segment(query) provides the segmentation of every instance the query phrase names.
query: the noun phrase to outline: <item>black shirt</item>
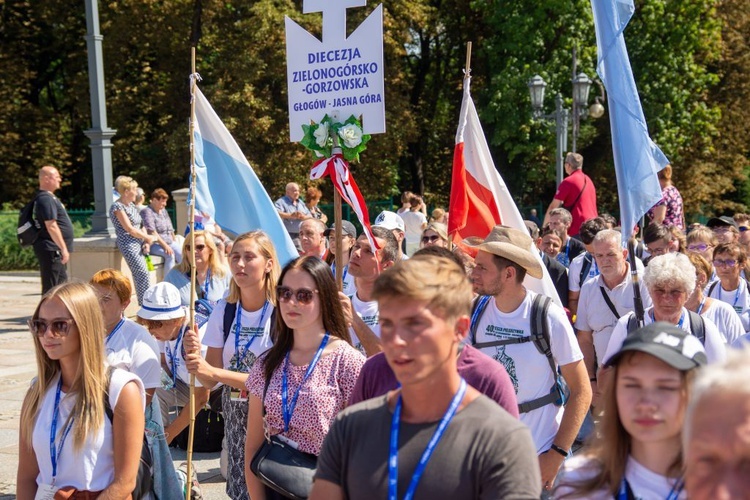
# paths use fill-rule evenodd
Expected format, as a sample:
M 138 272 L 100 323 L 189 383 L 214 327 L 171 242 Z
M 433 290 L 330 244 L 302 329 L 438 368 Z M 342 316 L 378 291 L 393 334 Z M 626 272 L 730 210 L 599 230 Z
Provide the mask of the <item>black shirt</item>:
M 60 250 L 51 237 L 46 227 L 45 221 L 54 220 L 56 221 L 69 252 L 72 252 L 74 235 L 72 223 L 62 203 L 51 192 L 39 190 L 36 195 L 35 216 L 42 228 L 34 247 L 40 247 L 45 250 Z

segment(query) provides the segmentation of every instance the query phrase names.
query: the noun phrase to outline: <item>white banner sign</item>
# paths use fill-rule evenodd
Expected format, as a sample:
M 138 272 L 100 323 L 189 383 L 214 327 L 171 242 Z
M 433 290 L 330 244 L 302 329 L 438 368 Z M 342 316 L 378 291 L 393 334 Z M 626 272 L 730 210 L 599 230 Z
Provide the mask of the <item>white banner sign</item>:
M 290 141 L 299 142 L 304 136 L 302 125 L 321 121 L 326 114 L 338 117 L 342 122 L 352 115 L 362 118 L 363 131 L 367 134 L 385 133 L 385 121 L 382 12 L 381 3 L 350 36 L 346 39 L 346 7 L 365 6 L 364 0 L 304 0 L 304 13 L 323 11 L 323 42 L 317 39 L 291 19 L 286 17 L 287 76 L 288 80 Z

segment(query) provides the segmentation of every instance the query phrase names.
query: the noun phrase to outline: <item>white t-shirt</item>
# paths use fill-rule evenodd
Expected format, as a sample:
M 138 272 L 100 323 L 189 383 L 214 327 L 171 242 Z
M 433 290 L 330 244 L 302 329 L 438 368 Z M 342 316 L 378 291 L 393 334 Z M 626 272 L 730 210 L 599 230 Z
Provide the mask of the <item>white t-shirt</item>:
M 74 447 L 74 429 L 70 430 L 58 458 L 56 483 L 57 487 L 72 486 L 80 490 L 98 491 L 107 488 L 114 479 L 114 455 L 112 433 L 112 424 L 105 413 L 103 427 L 95 434 L 88 435 L 83 447 L 77 452 Z M 37 479 L 37 485 L 49 485 L 52 481 L 52 466 L 50 450 L 50 432 L 53 416 L 55 398 L 60 375 L 59 374 L 52 379 L 40 405 L 32 435 L 32 443 L 39 468 Z M 114 413 L 122 389 L 128 382 L 135 381 L 141 394 L 141 409 L 145 412 L 145 393 L 142 383 L 136 375 L 121 369 L 114 369 L 112 373 L 109 394 L 110 405 Z M 69 394 L 61 392 L 61 396 L 57 426 L 57 435 L 54 446 L 59 446 L 66 421 L 76 402 L 75 393 Z
M 144 327 L 126 318 L 121 328 L 114 333 L 105 344 L 107 359 L 110 366 L 123 369 L 140 377 L 146 390 L 161 387 L 161 367 L 159 359 L 159 348 L 157 342 Z
M 745 334 L 741 319 L 736 313 L 731 305 L 719 300 L 713 300 L 709 308 L 702 310 L 701 315 L 705 318 L 710 319 L 717 327 L 725 343 L 731 345 L 739 338 Z
M 743 327 L 745 332 L 750 332 L 750 293 L 748 293 L 748 286 L 746 280 L 740 277 L 740 283 L 738 288 L 730 291 L 724 290 L 718 280 L 716 284 L 708 295 L 709 297 L 718 299 L 730 305 L 740 317 Z
M 726 350 L 722 337 L 714 323 L 703 316 L 705 328 L 705 340 L 704 347 L 708 363 L 721 362 L 726 358 Z M 620 350 L 627 335 L 627 324 L 630 317 L 633 313 L 621 317 L 613 331 L 605 354 L 603 360 L 605 365 L 611 357 Z M 690 333 L 690 322 L 687 310 L 683 306 L 681 321 L 683 330 Z M 645 310 L 644 319 L 644 326 L 653 323 L 652 308 Z
M 599 271 L 595 259 L 587 252 L 583 252 L 574 258 L 571 262 L 568 271 L 568 289 L 572 292 L 579 292 L 581 289 L 580 280 L 580 276 L 583 266 L 585 257 L 588 255 L 592 261 L 588 272 L 583 281 L 585 283 L 586 281 L 599 275 Z
M 533 342 L 528 342 L 480 349 L 486 354 L 503 364 L 510 377 L 517 395 L 518 403 L 524 403 L 549 394 L 551 388 L 556 381 L 546 357 L 538 351 Z M 489 342 L 511 338 L 530 337 L 531 310 L 535 292 L 527 291 L 526 298 L 516 310 L 510 313 L 503 313 L 497 307 L 493 298 L 489 301 L 485 310 L 478 321 L 476 342 Z M 558 366 L 572 363 L 584 359 L 572 328 L 563 309 L 553 302 L 549 308 L 547 319 L 550 335 L 551 351 Z M 530 428 L 538 454 L 548 450 L 558 431 L 564 408 L 550 404 L 520 415 L 520 420 Z
M 356 293 L 357 289 L 354 276 L 351 275 L 348 271 L 348 263 L 344 268 L 342 278 L 342 291 L 345 295 L 350 296 L 354 295 Z M 337 270 L 335 262 L 331 266 L 332 272 L 335 278 Z
M 235 334 L 237 328 L 235 315 L 225 344 L 224 340 L 223 323 L 226 300 L 221 300 L 213 310 L 206 325 L 206 329 L 203 342 L 208 347 L 223 348 L 223 364 L 225 369 L 247 373 L 259 355 L 269 349 L 272 345 L 270 334 L 272 314 L 274 310 L 273 304 L 267 303 L 267 307 L 252 312 L 246 311 L 238 305 L 238 309 L 241 313 L 240 318 L 240 329 L 239 340 Z M 239 344 L 240 358 L 239 367 L 238 367 L 235 344 Z M 249 342 L 249 352 L 247 346 Z
M 186 367 L 183 345 L 183 341 L 184 331 L 180 330 L 177 339 L 164 342 L 160 341 L 158 342 L 161 352 L 165 358 L 166 365 L 169 369 L 170 374 L 176 374 L 176 378 L 180 380 L 186 384 L 190 384 L 190 375 Z M 198 329 L 199 337 L 201 341 L 201 356 L 205 359 L 208 346 L 203 343 L 203 339 L 205 335 L 207 324 L 205 324 Z M 202 387 L 202 385 L 196 376 L 195 381 L 195 387 Z
M 399 214 L 404 222 L 404 228 L 405 238 L 407 245 L 418 245 L 420 240 L 423 228 L 423 225 L 427 223 L 427 218 L 421 211 L 412 211 L 410 210 Z
M 634 299 L 632 281 L 628 265 L 628 272 L 625 279 L 611 290 L 607 287 L 601 275 L 584 283 L 579 299 L 578 309 L 575 326 L 580 331 L 592 331 L 596 356 L 599 363 L 604 358 L 611 334 L 618 320 L 610 309 L 601 293 L 600 287 L 602 286 L 621 317 L 634 310 Z M 640 291 L 644 308 L 650 307 L 652 305 L 650 296 L 644 284 L 640 282 Z
M 731 346 L 733 348 L 739 349 L 743 349 L 749 347 L 750 345 L 750 333 L 743 335 L 736 340 L 734 342 Z
M 380 339 L 379 310 L 377 301 L 370 301 L 366 302 L 359 299 L 356 294 L 351 297 L 353 310 L 373 332 Z M 353 328 L 348 329 L 352 339 L 352 345 L 364 355 L 366 355 L 364 349 Z
M 625 470 L 625 477 L 636 500 L 664 499 L 670 495 L 675 484 L 675 479 L 660 475 L 648 469 L 629 456 Z M 558 486 L 554 492 L 554 497 L 558 498 L 575 491 L 567 484 L 574 484 L 597 475 L 598 469 L 594 463 L 587 456 L 574 456 L 564 462 L 556 482 Z M 608 490 L 599 490 L 587 494 L 583 497 L 579 496 L 571 496 L 565 498 L 585 498 L 589 500 L 612 500 L 613 496 Z M 677 498 L 681 500 L 687 498 L 687 492 L 682 488 Z

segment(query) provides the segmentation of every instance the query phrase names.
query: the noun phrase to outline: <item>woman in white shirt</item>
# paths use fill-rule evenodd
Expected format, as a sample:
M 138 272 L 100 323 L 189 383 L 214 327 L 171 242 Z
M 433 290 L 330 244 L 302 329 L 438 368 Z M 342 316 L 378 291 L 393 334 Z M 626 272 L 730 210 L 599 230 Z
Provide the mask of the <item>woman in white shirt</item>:
M 619 499 L 644 498 L 667 498 L 673 500 L 685 498 L 681 466 L 682 458 L 681 434 L 689 392 L 696 369 L 707 362 L 702 344 L 696 337 L 675 326 L 662 322 L 656 322 L 639 329 L 627 337 L 620 351 L 609 360 L 614 372 L 614 385 L 604 394 L 604 408 L 593 442 L 580 454 L 566 461 L 553 498 Z
M 232 275 L 228 297 L 217 304 L 210 316 L 202 342 L 208 347 L 205 359 L 197 353 L 201 343 L 197 335 L 189 329 L 185 334 L 184 345 L 188 353 L 186 362 L 189 372 L 196 375 L 204 387 L 212 388 L 219 383 L 225 384 L 222 399 L 227 455 L 227 495 L 234 500 L 244 500 L 248 498 L 244 473 L 244 458 L 248 403 L 245 382 L 249 372 L 258 356 L 272 346 L 270 331 L 274 308 L 276 303 L 276 286 L 280 273 L 280 269 L 275 249 L 269 237 L 263 231 L 253 231 L 239 236 L 234 242 L 229 258 L 229 264 Z
M 81 283 L 65 283 L 54 288 L 44 295 L 29 323 L 34 341 L 38 372 L 25 398 L 21 412 L 17 482 L 17 499 L 52 498 L 58 490 L 102 491 L 106 498 L 129 498 L 135 487 L 144 435 L 144 389 L 138 377 L 123 370 L 115 369 L 108 376 L 101 336 L 105 328 L 97 296 L 91 286 Z M 106 391 L 114 416 L 111 422 L 105 411 Z

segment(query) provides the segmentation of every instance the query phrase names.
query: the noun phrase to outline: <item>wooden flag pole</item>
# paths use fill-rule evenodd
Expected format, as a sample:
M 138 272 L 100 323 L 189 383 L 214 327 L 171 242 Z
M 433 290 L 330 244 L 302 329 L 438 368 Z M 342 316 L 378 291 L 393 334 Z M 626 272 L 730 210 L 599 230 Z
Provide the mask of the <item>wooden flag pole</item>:
M 464 78 L 466 78 L 470 77 L 471 68 L 470 70 L 471 57 L 472 43 L 470 40 L 467 44 L 466 59 L 465 75 Z
M 196 180 L 194 135 L 195 123 L 195 100 L 197 84 L 196 61 L 196 48 L 191 46 L 191 111 L 189 127 L 190 143 L 190 161 L 191 177 L 190 188 L 189 225 L 190 251 L 192 255 L 191 262 L 191 283 L 189 317 L 189 323 L 191 330 L 196 331 L 195 324 L 195 303 L 197 299 L 196 282 L 195 249 L 195 192 Z M 192 485 L 192 463 L 193 443 L 195 427 L 195 375 L 191 373 L 189 391 L 189 413 L 190 417 L 188 438 L 186 491 L 185 496 L 186 500 L 190 500 Z

